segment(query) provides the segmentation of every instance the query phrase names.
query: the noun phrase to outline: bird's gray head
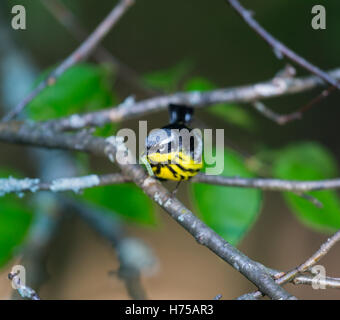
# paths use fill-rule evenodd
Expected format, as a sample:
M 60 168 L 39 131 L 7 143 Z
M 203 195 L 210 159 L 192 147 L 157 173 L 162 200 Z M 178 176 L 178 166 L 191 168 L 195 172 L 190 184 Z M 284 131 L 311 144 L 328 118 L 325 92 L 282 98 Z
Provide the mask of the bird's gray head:
M 189 130 L 187 129 L 156 129 L 151 131 L 149 135 L 146 140 L 146 148 L 147 154 L 158 153 L 163 153 L 163 154 L 171 152 L 180 151 L 193 156 L 195 160 L 200 161 L 203 147 L 201 131 L 198 129 Z

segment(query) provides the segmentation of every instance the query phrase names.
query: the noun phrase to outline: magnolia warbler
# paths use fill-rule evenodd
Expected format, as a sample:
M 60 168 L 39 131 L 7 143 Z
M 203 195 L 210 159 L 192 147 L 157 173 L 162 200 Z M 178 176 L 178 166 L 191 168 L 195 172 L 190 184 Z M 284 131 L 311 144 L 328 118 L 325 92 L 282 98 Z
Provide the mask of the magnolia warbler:
M 168 180 L 179 181 L 176 190 L 181 181 L 189 179 L 197 174 L 202 167 L 202 153 L 203 145 L 200 129 L 192 129 L 187 126 L 192 119 L 193 109 L 185 106 L 169 104 L 169 112 L 170 120 L 168 125 L 162 128 L 151 131 L 146 140 L 146 159 L 151 168 L 154 175 L 161 180 Z

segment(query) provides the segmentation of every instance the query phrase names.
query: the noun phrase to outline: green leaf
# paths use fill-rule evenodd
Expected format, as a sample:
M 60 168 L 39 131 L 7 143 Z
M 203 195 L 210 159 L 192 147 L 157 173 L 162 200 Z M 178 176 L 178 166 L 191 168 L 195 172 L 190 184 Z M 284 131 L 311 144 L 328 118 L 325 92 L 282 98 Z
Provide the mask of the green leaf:
M 123 184 L 119 185 L 114 185 L 94 188 L 85 190 L 83 196 L 87 200 L 95 204 L 111 210 L 114 212 L 119 214 L 128 220 L 131 221 L 143 224 L 152 225 L 156 224 L 156 221 L 152 203 L 150 199 L 138 188 L 132 184 Z
M 239 242 L 257 218 L 261 206 L 262 198 L 260 190 L 218 186 L 205 184 L 195 183 L 191 185 L 192 191 L 193 201 L 204 221 L 213 229 L 227 241 L 235 245 Z M 222 175 L 229 176 L 253 177 L 252 173 L 247 169 L 241 156 L 230 150 L 225 150 L 224 155 L 224 170 Z
M 224 119 L 230 123 L 248 131 L 255 131 L 256 127 L 256 124 L 253 119 L 245 109 L 241 106 L 229 104 L 217 104 L 207 109 L 210 113 L 220 118 Z
M 93 134 L 95 136 L 102 137 L 106 137 L 111 136 L 116 134 L 118 127 L 119 126 L 115 123 L 108 123 L 101 127 L 96 128 L 96 129 Z
M 154 71 L 145 75 L 144 74 L 144 79 L 147 85 L 152 87 L 161 89 L 168 92 L 174 91 L 178 90 L 180 83 L 183 79 L 192 69 L 192 63 L 189 61 L 183 61 L 168 69 L 162 70 Z
M 319 180 L 332 178 L 336 176 L 338 172 L 335 159 L 324 147 L 316 143 L 307 142 L 293 144 L 285 148 L 278 153 L 278 157 L 274 163 L 273 170 L 275 177 L 282 179 L 301 180 Z M 323 208 L 318 208 L 309 201 L 293 193 L 284 193 L 284 197 L 289 207 L 304 224 L 318 231 L 327 232 L 331 232 L 340 228 L 340 203 L 338 195 L 334 190 L 328 191 L 320 191 L 308 192 L 308 194 L 314 197 L 323 204 Z
M 186 82 L 184 87 L 186 91 L 199 91 L 201 92 L 208 91 L 216 89 L 216 85 L 210 81 L 202 77 L 194 77 L 192 78 Z
M 232 124 L 247 130 L 252 131 L 256 128 L 256 125 L 252 118 L 246 110 L 241 106 L 223 103 L 222 103 L 211 106 L 207 110 L 208 112 Z M 200 77 L 195 77 L 187 81 L 185 85 L 185 91 L 198 91 L 202 92 L 211 90 L 216 89 L 216 85 L 204 78 Z
M 79 64 L 67 70 L 57 81 L 54 85 L 47 88 L 32 101 L 27 108 L 29 117 L 35 120 L 46 120 L 70 115 L 76 113 L 90 111 L 110 106 L 115 102 L 115 98 L 112 93 L 110 79 L 110 74 L 109 70 L 103 67 L 86 64 Z M 46 77 L 48 73 L 48 70 L 40 78 L 38 82 Z
M 0 267 L 3 267 L 12 257 L 15 253 L 16 248 L 21 245 L 25 237 L 30 226 L 32 220 L 32 216 L 31 212 L 26 209 L 22 204 L 16 203 L 13 200 L 1 199 L 0 202 L 1 211 L 0 216 Z
M 274 175 L 287 179 L 308 180 L 313 180 L 331 178 L 338 174 L 338 170 L 335 158 L 327 149 L 318 143 L 310 142 L 301 142 L 292 144 L 281 150 L 277 154 L 276 162 L 274 164 Z
M 24 199 L 20 199 L 17 195 L 6 195 L 0 198 L 0 267 L 3 267 L 13 256 L 18 248 L 23 242 L 31 224 L 33 215 L 29 208 L 25 203 Z M 0 178 L 7 178 L 12 175 L 13 177 L 13 171 L 1 170 L 0 173 Z

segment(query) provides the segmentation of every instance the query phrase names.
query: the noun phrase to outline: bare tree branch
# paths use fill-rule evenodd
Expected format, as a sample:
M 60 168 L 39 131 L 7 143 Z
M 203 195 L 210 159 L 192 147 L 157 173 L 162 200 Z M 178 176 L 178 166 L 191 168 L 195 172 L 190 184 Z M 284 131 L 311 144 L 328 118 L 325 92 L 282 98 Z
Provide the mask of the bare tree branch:
M 27 178 L 23 179 L 17 179 L 10 177 L 5 179 L 0 177 L 0 196 L 10 193 L 15 193 L 19 194 L 23 192 L 49 191 L 56 192 L 72 191 L 77 193 L 81 190 L 98 186 L 102 186 L 121 183 L 129 181 L 130 180 L 120 174 L 115 174 L 97 175 L 93 174 L 93 175 L 84 176 L 80 177 L 73 177 L 61 178 L 55 179 L 50 182 L 41 182 L 40 179 L 31 179 Z
M 110 30 L 120 19 L 127 10 L 134 2 L 134 0 L 120 0 L 120 1 L 105 19 L 100 24 L 88 38 L 68 57 L 53 71 L 50 74 L 47 78 L 37 85 L 37 87 L 31 92 L 10 112 L 3 118 L 3 121 L 7 121 L 12 119 L 18 115 L 26 106 L 29 103 L 41 92 L 47 87 L 55 84 L 58 79 L 64 72 L 77 63 L 87 58 L 89 55 L 95 48 L 98 44 Z
M 287 180 L 264 178 L 245 178 L 233 177 L 217 176 L 201 174 L 196 175 L 198 176 L 192 178 L 192 181 L 224 186 L 231 186 L 247 188 L 256 188 L 264 190 L 273 191 L 285 191 L 300 192 L 317 191 L 329 189 L 336 189 L 340 188 L 340 178 L 324 180 L 314 181 L 305 181 Z M 1 138 L 1 132 L 0 135 Z
M 89 188 L 131 182 L 132 179 L 120 173 L 115 173 L 111 174 L 105 174 L 99 175 L 93 174 L 85 176 L 77 177 L 58 178 L 48 182 L 44 182 L 39 179 L 32 179 L 28 178 L 20 179 L 16 179 L 12 177 L 6 178 L 0 178 L 0 196 L 10 193 L 15 193 L 45 191 L 60 192 L 71 191 L 76 192 Z M 288 192 L 293 192 L 299 195 L 307 198 L 315 204 L 316 199 L 311 199 L 309 195 L 306 195 L 301 192 L 328 190 L 340 188 L 340 178 L 326 180 L 306 181 L 285 180 L 265 178 L 246 178 L 219 176 L 207 175 L 203 173 L 199 173 L 188 182 L 203 183 L 230 187 L 253 188 L 269 191 Z M 0 140 L 2 140 L 1 127 L 4 126 L 0 124 Z
M 329 84 L 339 89 L 340 89 L 340 85 L 337 80 L 330 76 L 325 72 L 319 68 L 315 66 L 302 57 L 297 54 L 281 42 L 276 39 L 259 24 L 253 17 L 252 12 L 246 9 L 242 6 L 238 0 L 226 0 L 230 5 L 244 20 L 250 27 L 272 47 L 276 54 L 286 57 L 294 62 L 298 65 L 319 77 Z
M 325 83 L 317 77 L 312 76 L 300 78 L 274 78 L 266 82 L 262 82 L 245 86 L 230 88 L 220 89 L 204 92 L 180 92 L 164 96 L 160 96 L 137 102 L 126 101 L 117 106 L 94 112 L 78 114 L 56 120 L 47 121 L 45 125 L 56 130 L 71 130 L 80 129 L 89 126 L 101 126 L 108 123 L 117 122 L 142 116 L 159 111 L 166 110 L 171 103 L 182 104 L 198 108 L 219 103 L 253 103 L 254 101 L 261 100 L 298 93 L 313 89 Z M 340 79 L 340 69 L 335 69 L 329 73 L 333 78 Z

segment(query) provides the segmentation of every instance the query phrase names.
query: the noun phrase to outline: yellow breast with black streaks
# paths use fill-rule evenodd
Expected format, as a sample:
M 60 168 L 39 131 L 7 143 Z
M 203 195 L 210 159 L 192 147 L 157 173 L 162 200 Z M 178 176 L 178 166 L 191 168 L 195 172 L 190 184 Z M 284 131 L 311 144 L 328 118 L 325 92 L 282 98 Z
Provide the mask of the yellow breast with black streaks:
M 159 178 L 167 180 L 172 180 L 176 181 L 187 180 L 195 175 L 199 172 L 202 167 L 202 161 L 196 162 L 191 156 L 186 154 L 182 152 L 172 152 L 164 154 L 157 152 L 156 153 L 148 154 L 147 159 L 150 164 L 155 175 Z

